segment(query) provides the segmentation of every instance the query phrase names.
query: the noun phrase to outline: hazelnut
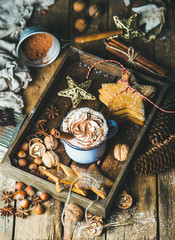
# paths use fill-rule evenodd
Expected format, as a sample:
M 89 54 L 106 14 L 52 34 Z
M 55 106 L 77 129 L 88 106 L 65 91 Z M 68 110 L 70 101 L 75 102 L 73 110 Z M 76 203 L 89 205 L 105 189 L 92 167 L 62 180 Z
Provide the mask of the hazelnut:
M 32 186 L 28 186 L 27 185 L 26 190 L 27 195 L 31 196 L 35 195 L 35 191 L 33 187 Z
M 37 157 L 34 159 L 34 163 L 38 165 L 41 165 L 42 163 L 42 158 Z
M 29 143 L 27 142 L 23 142 L 21 146 L 21 149 L 26 152 L 27 151 L 29 150 Z
M 45 145 L 48 150 L 53 150 L 57 148 L 58 146 L 58 141 L 53 135 L 49 135 L 45 137 L 44 140 Z
M 90 17 L 95 18 L 97 18 L 101 17 L 102 13 L 102 10 L 100 6 L 96 4 L 92 4 L 89 8 L 88 12 Z
M 29 206 L 29 200 L 28 199 L 24 199 L 20 201 L 20 204 L 21 208 L 28 208 Z
M 24 190 L 25 188 L 25 184 L 22 182 L 17 182 L 16 185 L 16 187 L 15 187 L 17 191 Z
M 15 192 L 13 197 L 14 197 L 15 200 L 24 200 L 22 199 L 26 198 L 27 195 L 25 191 L 24 190 L 20 190 L 20 191 Z
M 44 201 L 50 200 L 48 199 L 50 198 L 49 195 L 47 193 L 42 193 L 40 196 L 41 200 Z
M 28 167 L 30 172 L 32 170 L 37 170 L 38 168 L 37 164 L 33 163 L 31 163 L 31 165 L 30 163 Z
M 18 162 L 19 166 L 22 167 L 26 167 L 28 165 L 28 161 L 26 159 L 22 158 L 23 159 L 19 159 Z
M 14 157 L 11 161 L 13 166 L 17 166 L 18 164 L 18 160 L 15 158 Z
M 78 13 L 84 10 L 86 6 L 86 4 L 81 0 L 77 0 L 79 1 L 75 1 L 73 5 L 73 10 Z
M 18 150 L 17 157 L 20 158 L 25 158 L 26 156 L 26 152 L 24 150 L 20 150 L 19 152 Z
M 82 32 L 86 30 L 87 26 L 87 21 L 86 20 L 82 18 L 78 18 L 75 22 L 74 25 L 75 29 L 79 31 L 80 32 Z
M 127 158 L 129 154 L 130 150 L 130 148 L 128 144 L 117 144 L 114 148 L 114 157 L 119 161 L 125 161 Z
M 40 174 L 38 170 L 30 170 L 29 172 L 34 175 L 39 176 L 40 176 Z
M 65 208 L 65 216 L 69 219 L 73 221 L 77 221 L 75 222 L 82 220 L 83 216 L 84 216 L 84 212 L 82 208 L 78 205 L 74 203 L 69 203 L 71 204 L 67 204 Z
M 42 159 L 42 160 L 46 167 L 50 168 L 52 167 L 56 167 L 58 164 L 59 160 L 59 156 L 53 151 L 48 151 L 44 153 Z
M 34 212 L 39 215 L 43 214 L 45 210 L 45 209 L 41 204 L 37 204 L 34 209 Z

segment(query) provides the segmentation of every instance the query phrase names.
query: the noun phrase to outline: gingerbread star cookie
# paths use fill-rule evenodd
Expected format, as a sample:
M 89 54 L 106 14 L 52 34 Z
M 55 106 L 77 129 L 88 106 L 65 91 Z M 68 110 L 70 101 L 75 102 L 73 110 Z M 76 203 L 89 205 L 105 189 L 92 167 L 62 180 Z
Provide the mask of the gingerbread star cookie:
M 102 84 L 102 88 L 98 90 L 100 93 L 99 97 L 102 102 L 106 105 L 107 105 L 110 111 L 111 111 L 111 115 L 115 116 L 119 119 L 128 119 L 132 121 L 141 125 L 143 125 L 145 120 L 145 107 L 143 97 L 138 94 L 139 91 L 142 95 L 143 95 L 149 98 L 153 96 L 155 93 L 156 89 L 154 86 L 139 84 L 133 76 L 129 79 L 127 74 L 124 75 L 124 81 L 125 79 L 129 83 L 132 88 L 132 89 L 128 88 L 122 81 L 116 83 Z M 137 91 L 133 91 L 133 89 L 135 90 Z
M 85 190 L 78 189 L 78 185 L 76 181 L 74 180 L 78 177 L 73 170 L 69 167 L 61 163 L 59 163 L 58 166 L 60 168 L 63 170 L 66 176 L 65 178 L 61 179 L 61 183 L 67 184 L 70 185 L 74 182 L 74 184 L 75 188 L 79 191 L 77 192 L 82 194 L 81 195 L 85 196 L 87 195 L 87 191 Z
M 76 108 L 81 101 L 82 99 L 87 100 L 96 100 L 96 97 L 93 95 L 87 92 L 90 86 L 92 81 L 90 80 L 88 80 L 78 85 L 71 77 L 67 76 L 67 78 L 68 88 L 59 92 L 58 91 L 58 96 L 68 97 L 71 98 L 72 104 L 73 104 L 73 108 Z
M 71 167 L 76 174 L 81 177 L 77 181 L 77 185 L 78 189 L 82 189 L 91 190 L 103 199 L 107 197 L 107 193 L 106 192 L 105 187 L 111 187 L 113 186 L 113 182 L 109 179 L 101 174 L 101 173 L 96 164 L 91 164 L 87 169 L 81 165 L 79 164 L 72 164 Z
M 63 191 L 64 190 L 68 189 L 71 186 L 68 184 L 62 183 L 61 180 L 62 179 L 66 176 L 65 175 L 62 169 L 60 169 L 58 165 L 57 169 L 48 169 L 45 167 L 41 166 L 40 165 L 38 169 L 40 173 L 46 176 L 56 184 L 56 191 L 59 193 Z M 79 188 L 73 187 L 72 190 L 73 191 L 84 196 L 84 195 L 83 191 L 78 189 Z
M 55 169 L 48 169 L 45 167 L 41 166 L 40 165 L 38 169 L 40 173 L 48 177 L 55 182 L 56 186 L 56 189 L 58 193 L 59 193 L 65 189 L 69 187 L 69 185 L 64 184 L 59 181 L 66 176 L 64 175 L 63 171 Z

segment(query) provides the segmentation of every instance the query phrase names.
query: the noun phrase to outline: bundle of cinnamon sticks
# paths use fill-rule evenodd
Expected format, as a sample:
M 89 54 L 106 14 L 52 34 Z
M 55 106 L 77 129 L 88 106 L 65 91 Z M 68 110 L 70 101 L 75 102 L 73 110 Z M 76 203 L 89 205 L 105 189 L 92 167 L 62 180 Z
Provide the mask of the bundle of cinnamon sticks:
M 159 75 L 165 76 L 167 72 L 167 70 L 166 70 L 149 60 L 144 57 L 139 53 L 136 52 L 133 47 L 129 47 L 115 39 L 111 39 L 107 41 L 105 41 L 106 49 L 114 54 L 122 60 L 126 62 L 129 62 L 137 68 L 143 71 L 152 75 L 158 74 Z

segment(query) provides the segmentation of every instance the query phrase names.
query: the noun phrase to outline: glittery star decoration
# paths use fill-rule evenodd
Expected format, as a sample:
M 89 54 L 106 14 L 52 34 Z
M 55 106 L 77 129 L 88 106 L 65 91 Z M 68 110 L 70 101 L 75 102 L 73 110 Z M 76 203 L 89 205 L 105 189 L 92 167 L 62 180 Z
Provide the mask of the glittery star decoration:
M 127 19 L 125 20 L 126 19 L 121 19 L 117 16 L 113 16 L 113 18 L 117 28 L 119 29 L 123 29 L 124 30 L 124 34 L 119 37 L 121 37 L 125 39 L 126 40 L 130 40 L 130 41 L 134 38 L 141 37 L 145 35 L 145 33 L 141 31 L 141 30 L 136 27 L 136 24 L 137 14 L 135 14 L 133 15 Z
M 92 81 L 90 80 L 88 80 L 78 85 L 71 77 L 67 76 L 68 88 L 63 90 L 59 92 L 58 91 L 58 96 L 68 97 L 71 98 L 73 106 L 73 108 L 76 108 L 81 101 L 82 99 L 87 100 L 95 100 L 96 98 L 95 96 L 87 92 L 87 91 L 90 86 Z

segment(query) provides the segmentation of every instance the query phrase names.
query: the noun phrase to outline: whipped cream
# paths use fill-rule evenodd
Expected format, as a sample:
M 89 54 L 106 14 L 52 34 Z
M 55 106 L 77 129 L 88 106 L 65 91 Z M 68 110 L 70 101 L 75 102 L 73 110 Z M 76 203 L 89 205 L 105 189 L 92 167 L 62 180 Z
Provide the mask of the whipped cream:
M 82 108 L 79 108 L 72 111 L 63 119 L 62 126 L 62 130 L 65 132 L 70 132 L 74 134 L 75 138 L 71 140 L 67 140 L 68 143 L 73 146 L 78 148 L 85 149 L 91 149 L 97 147 L 107 139 L 108 128 L 107 123 L 105 119 L 101 113 L 90 108 L 86 107 Z

